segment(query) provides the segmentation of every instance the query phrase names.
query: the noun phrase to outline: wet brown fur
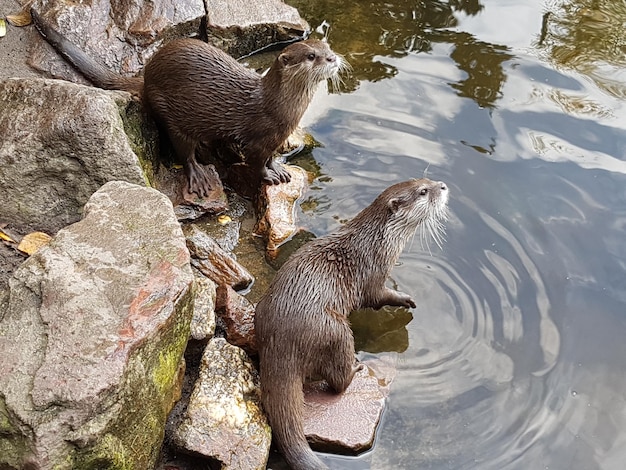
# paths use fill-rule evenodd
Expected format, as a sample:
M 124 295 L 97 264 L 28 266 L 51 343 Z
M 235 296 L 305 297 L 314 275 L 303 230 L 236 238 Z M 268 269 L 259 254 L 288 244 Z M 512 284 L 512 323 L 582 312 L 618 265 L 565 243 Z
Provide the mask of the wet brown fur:
M 336 392 L 341 393 L 348 387 L 355 373 L 354 341 L 348 318 L 353 310 L 366 307 L 379 308 L 385 305 L 416 307 L 410 295 L 387 288 L 385 283 L 405 244 L 420 225 L 437 238 L 447 211 L 448 190 L 443 183 L 420 178 L 388 187 L 373 203 L 333 234 L 311 241 L 294 254 L 277 273 L 268 290 L 256 306 L 255 327 L 259 349 L 262 401 L 269 418 L 275 441 L 291 467 L 298 470 L 327 468 L 307 445 L 302 425 L 303 383 L 310 377 L 323 378 Z
M 271 184 L 290 181 L 289 173 L 272 159 L 273 154 L 296 127 L 311 100 L 319 82 L 334 77 L 344 63 L 322 40 L 307 40 L 287 46 L 276 59 L 267 74 L 263 77 L 242 65 L 226 53 L 195 38 L 173 40 L 160 49 L 146 65 L 143 77 L 122 77 L 95 61 L 52 28 L 36 11 L 31 10 L 35 24 L 46 40 L 95 85 L 105 89 L 125 90 L 141 97 L 145 105 L 166 130 L 178 156 L 182 160 L 189 183 L 189 191 L 205 197 L 210 189 L 209 176 L 196 159 L 196 147 L 200 142 L 207 143 L 217 140 L 239 144 L 260 183 L 262 179 Z

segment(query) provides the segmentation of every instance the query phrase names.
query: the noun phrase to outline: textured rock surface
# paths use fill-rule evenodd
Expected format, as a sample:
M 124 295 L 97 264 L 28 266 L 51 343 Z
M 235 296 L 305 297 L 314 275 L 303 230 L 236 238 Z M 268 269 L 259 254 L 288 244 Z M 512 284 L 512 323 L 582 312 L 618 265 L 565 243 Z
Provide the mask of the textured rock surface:
M 338 395 L 327 391 L 323 384 L 319 383 L 305 386 L 304 428 L 308 441 L 315 450 L 340 453 L 357 454 L 369 449 L 373 444 L 376 429 L 383 411 L 391 382 L 395 376 L 396 370 L 393 364 L 380 360 L 366 362 L 367 366 L 357 373 L 347 390 L 342 394 Z
M 0 307 L 0 468 L 17 469 L 28 463 L 34 468 L 62 470 L 80 468 L 152 468 L 158 455 L 167 414 L 180 393 L 182 377 L 181 359 L 187 342 L 192 311 L 192 275 L 185 241 L 168 199 L 157 191 L 124 182 L 110 182 L 93 195 L 86 206 L 83 220 L 59 232 L 51 243 L 32 256 L 18 268 L 10 282 L 10 290 Z
M 227 285 L 239 290 L 247 288 L 254 280 L 253 276 L 230 255 L 221 248 L 211 237 L 194 225 L 192 224 L 184 226 L 184 232 L 187 239 L 187 245 L 192 256 L 192 265 L 205 275 L 211 279 L 218 285 Z
M 216 288 L 215 283 L 194 269 L 195 287 L 195 295 L 193 315 L 192 319 L 190 332 L 191 338 L 201 341 L 211 339 L 215 333 L 216 321 L 215 315 L 216 293 Z
M 122 180 L 138 184 L 145 184 L 142 168 L 127 136 L 120 111 L 129 105 L 130 95 L 120 92 L 107 92 L 92 88 L 54 80 L 32 79 L 8 79 L 0 81 L 0 191 L 4 198 L 0 207 L 0 219 L 52 233 L 63 227 L 80 219 L 82 208 L 90 196 L 107 181 Z
M 182 2 L 174 0 L 136 0 L 129 2 L 102 0 L 95 0 L 88 2 L 67 2 L 63 0 L 38 0 L 34 5 L 35 9 L 61 33 L 80 48 L 112 70 L 127 75 L 133 75 L 142 70 L 146 62 L 158 49 L 164 39 L 197 35 L 202 17 L 206 15 L 203 0 L 189 0 Z M 38 38 L 31 54 L 30 63 L 33 67 L 53 77 L 84 83 L 84 79 L 47 44 L 42 38 Z
M 188 452 L 205 456 L 221 461 L 221 469 L 265 469 L 271 441 L 271 432 L 260 406 L 258 376 L 256 370 L 248 357 L 241 349 L 229 344 L 222 338 L 213 338 L 206 347 L 201 361 L 199 377 L 191 396 L 181 424 L 175 432 L 173 438 L 176 445 Z
M 215 310 L 218 317 L 218 321 L 225 331 L 226 337 L 229 343 L 240 347 L 245 350 L 248 354 L 255 355 L 258 351 L 255 334 L 254 321 L 255 307 L 244 297 L 235 292 L 231 287 L 224 285 L 220 285 L 217 289 L 216 304 Z
M 254 232 L 266 238 L 267 242 L 267 252 L 270 257 L 276 257 L 278 248 L 296 233 L 297 229 L 295 211 L 295 203 L 302 196 L 308 185 L 308 175 L 306 171 L 296 165 L 285 165 L 291 176 L 291 180 L 288 184 L 272 185 L 265 185 L 261 191 L 260 203 L 262 215 Z
M 208 27 L 207 35 L 210 42 L 237 57 L 243 56 L 272 44 L 291 41 L 297 38 L 302 38 L 310 29 L 308 23 L 302 19 L 296 9 L 279 0 L 263 0 L 252 2 L 244 0 L 205 0 L 207 11 Z

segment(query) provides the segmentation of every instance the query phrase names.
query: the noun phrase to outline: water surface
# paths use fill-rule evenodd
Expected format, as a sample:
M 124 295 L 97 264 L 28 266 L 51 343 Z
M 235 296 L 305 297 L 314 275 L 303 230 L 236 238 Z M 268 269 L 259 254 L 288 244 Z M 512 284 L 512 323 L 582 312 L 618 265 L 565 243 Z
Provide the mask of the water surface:
M 299 215 L 301 223 L 318 236 L 327 233 L 363 208 L 390 184 L 423 174 L 449 184 L 451 216 L 444 248 L 422 246 L 418 238 L 406 249 L 392 275 L 399 288 L 415 297 L 418 305 L 398 344 L 386 348 L 397 360 L 399 370 L 373 451 L 354 459 L 326 458 L 332 468 L 377 469 L 502 469 L 623 470 L 626 466 L 626 5 L 622 0 L 412 1 L 390 0 L 383 2 L 289 0 L 318 31 L 328 35 L 332 48 L 345 55 L 354 68 L 341 94 L 319 93 L 304 123 L 323 146 L 313 152 L 322 171 Z

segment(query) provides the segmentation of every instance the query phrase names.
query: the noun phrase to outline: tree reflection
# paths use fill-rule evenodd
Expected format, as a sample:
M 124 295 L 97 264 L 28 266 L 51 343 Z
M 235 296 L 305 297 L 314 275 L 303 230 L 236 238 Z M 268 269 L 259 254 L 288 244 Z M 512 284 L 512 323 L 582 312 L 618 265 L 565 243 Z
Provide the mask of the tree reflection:
M 623 27 L 626 22 L 626 2 L 611 0 L 574 0 L 562 2 L 556 5 L 552 4 L 548 11 L 544 14 L 542 27 L 537 42 L 537 47 L 546 53 L 548 58 L 558 66 L 573 69 L 593 79 L 600 88 L 620 98 L 626 98 L 626 88 L 623 75 L 626 64 L 626 34 Z
M 455 45 L 451 57 L 468 76 L 458 82 L 450 85 L 457 90 L 459 95 L 473 99 L 481 106 L 492 107 L 500 94 L 500 90 L 505 79 L 502 63 L 511 57 L 504 46 L 494 45 L 478 41 L 471 34 L 451 30 L 459 24 L 458 14 L 476 15 L 484 8 L 479 0 L 401 0 L 361 2 L 357 0 L 347 3 L 340 3 L 332 1 L 290 0 L 311 23 L 314 27 L 328 20 L 331 25 L 329 36 L 333 49 L 346 56 L 353 68 L 353 73 L 344 85 L 344 91 L 354 91 L 361 80 L 376 81 L 395 76 L 398 69 L 384 61 L 384 57 L 402 57 L 410 53 L 431 51 L 435 43 L 449 43 Z

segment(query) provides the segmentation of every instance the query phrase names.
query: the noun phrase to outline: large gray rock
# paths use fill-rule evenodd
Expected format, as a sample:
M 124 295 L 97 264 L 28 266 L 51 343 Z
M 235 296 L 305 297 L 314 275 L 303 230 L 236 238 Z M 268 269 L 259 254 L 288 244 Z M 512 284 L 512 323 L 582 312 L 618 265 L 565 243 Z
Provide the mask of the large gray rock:
M 237 57 L 246 55 L 275 43 L 286 42 L 303 37 L 311 28 L 306 21 L 301 18 L 297 10 L 280 0 L 263 0 L 251 2 L 247 0 L 205 0 L 207 12 L 207 35 L 210 42 Z
M 245 470 L 265 470 L 271 441 L 271 431 L 260 406 L 258 374 L 251 361 L 241 349 L 228 343 L 222 338 L 213 338 L 207 346 L 202 357 L 199 375 L 181 423 L 174 432 L 173 442 L 184 451 L 218 460 L 221 464 L 222 470 L 232 469 Z
M 85 207 L 84 219 L 58 233 L 51 243 L 32 256 L 13 274 L 9 293 L 0 306 L 0 469 L 36 468 L 58 470 L 84 468 L 153 468 L 160 448 L 167 414 L 180 395 L 183 353 L 187 342 L 192 311 L 193 277 L 184 238 L 168 198 L 155 190 L 123 182 L 110 182 L 94 194 Z
M 198 34 L 200 23 L 205 14 L 203 0 L 187 0 L 183 2 L 172 0 L 161 0 L 157 1 L 145 0 L 124 1 L 96 0 L 88 2 L 69 2 L 61 0 L 38 0 L 33 7 L 57 30 L 80 48 L 112 70 L 125 75 L 133 75 L 142 70 L 146 62 L 158 49 L 165 38 L 190 36 Z M 85 83 L 84 79 L 47 44 L 43 38 L 39 38 L 32 50 L 30 65 L 52 77 Z
M 126 133 L 122 116 L 131 105 L 130 94 L 119 92 L 107 92 L 93 88 L 55 80 L 33 79 L 6 79 L 0 81 L 0 190 L 3 199 L 0 205 L 0 219 L 19 225 L 29 226 L 51 233 L 80 219 L 82 208 L 92 194 L 107 181 L 122 180 L 138 184 L 145 184 L 144 174 L 137 156 L 133 149 L 134 143 Z

